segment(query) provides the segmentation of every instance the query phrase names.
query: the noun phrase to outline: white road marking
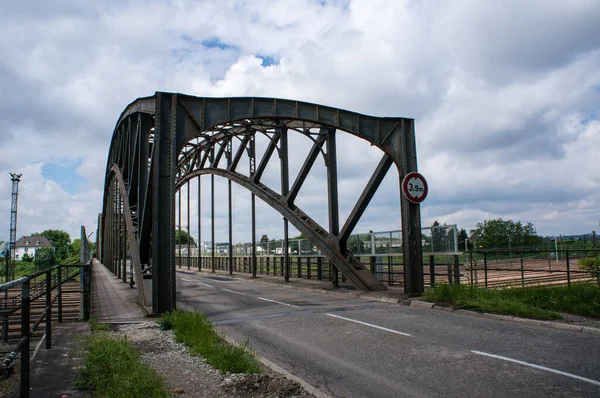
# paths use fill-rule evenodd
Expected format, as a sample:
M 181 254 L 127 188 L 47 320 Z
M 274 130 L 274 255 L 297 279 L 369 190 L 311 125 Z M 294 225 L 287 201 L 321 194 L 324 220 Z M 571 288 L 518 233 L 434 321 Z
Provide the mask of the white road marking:
M 298 308 L 298 306 L 281 302 L 274 300 L 261 297 L 256 297 L 261 300 L 275 303 L 280 304 L 286 306 L 288 306 Z
M 215 288 L 211 285 L 200 282 L 194 282 L 200 285 L 201 285 L 211 288 Z
M 600 386 L 600 381 L 590 379 L 580 376 L 561 371 L 530 363 L 506 357 L 483 352 L 472 350 L 470 352 L 480 355 L 516 363 L 522 365 L 527 366 L 557 374 L 569 377 L 589 383 Z
M 345 320 L 367 326 L 386 331 L 393 333 L 398 334 L 405 336 L 411 336 L 410 334 L 383 327 L 356 320 L 332 314 L 327 313 L 326 315 L 329 316 Z
M 246 293 L 244 293 L 232 290 L 222 288 L 221 290 L 236 294 L 242 295 L 246 295 Z

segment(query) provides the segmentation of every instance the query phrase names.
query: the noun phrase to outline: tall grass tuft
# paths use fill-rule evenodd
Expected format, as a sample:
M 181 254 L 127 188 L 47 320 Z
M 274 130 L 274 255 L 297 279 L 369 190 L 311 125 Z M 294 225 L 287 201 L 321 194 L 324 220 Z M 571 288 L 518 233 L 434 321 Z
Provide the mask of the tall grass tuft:
M 240 345 L 232 345 L 219 335 L 211 321 L 203 314 L 196 311 L 192 312 L 178 310 L 164 315 L 159 319 L 159 323 L 163 329 L 173 329 L 176 340 L 188 346 L 192 354 L 200 355 L 205 358 L 206 362 L 223 372 L 242 373 L 262 373 L 262 367 L 247 342 Z
M 118 338 L 106 333 L 94 333 L 85 340 L 86 350 L 83 367 L 79 376 L 78 387 L 91 390 L 94 397 L 128 398 L 133 397 L 160 398 L 168 396 L 165 390 L 162 380 L 150 366 L 143 364 L 140 360 L 139 351 L 123 338 Z

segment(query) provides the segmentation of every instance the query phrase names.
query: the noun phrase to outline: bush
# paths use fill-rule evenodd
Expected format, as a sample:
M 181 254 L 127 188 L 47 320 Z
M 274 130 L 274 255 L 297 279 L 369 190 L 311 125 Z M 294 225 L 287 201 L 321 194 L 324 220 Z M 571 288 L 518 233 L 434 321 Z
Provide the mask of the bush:
M 53 248 L 47 248 L 46 247 L 37 249 L 34 262 L 38 270 L 44 270 L 50 268 L 55 265 L 56 259 L 55 254 Z
M 599 285 L 600 285 L 600 255 L 594 257 L 588 257 L 578 260 L 579 269 L 589 271 L 594 273 Z

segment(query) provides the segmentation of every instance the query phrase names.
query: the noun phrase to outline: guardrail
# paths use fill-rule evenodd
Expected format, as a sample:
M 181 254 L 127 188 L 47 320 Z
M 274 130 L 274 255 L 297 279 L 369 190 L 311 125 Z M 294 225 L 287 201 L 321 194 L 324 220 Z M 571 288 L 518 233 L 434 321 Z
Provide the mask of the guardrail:
M 79 265 L 59 265 L 0 285 L 0 291 L 6 292 L 10 289 L 21 286 L 21 294 L 11 299 L 13 306 L 8 307 L 9 299 L 5 296 L 2 309 L 4 313 L 3 332 L 3 338 L 8 337 L 8 315 L 21 310 L 21 338 L 15 347 L 0 364 L 0 375 L 6 378 L 12 373 L 14 362 L 19 354 L 21 358 L 20 375 L 20 397 L 29 397 L 30 371 L 30 350 L 31 336 L 45 319 L 45 328 L 44 341 L 46 349 L 50 349 L 52 345 L 52 308 L 57 301 L 57 314 L 58 322 L 62 322 L 62 284 L 80 275 L 81 281 L 81 296 L 82 320 L 89 316 L 91 279 L 90 274 L 91 259 L 87 264 Z M 31 326 L 31 310 L 30 305 L 32 301 L 45 296 L 45 307 L 42 313 Z M 52 292 L 56 288 L 58 292 L 52 300 Z M 40 282 L 36 279 L 40 277 L 44 277 Z

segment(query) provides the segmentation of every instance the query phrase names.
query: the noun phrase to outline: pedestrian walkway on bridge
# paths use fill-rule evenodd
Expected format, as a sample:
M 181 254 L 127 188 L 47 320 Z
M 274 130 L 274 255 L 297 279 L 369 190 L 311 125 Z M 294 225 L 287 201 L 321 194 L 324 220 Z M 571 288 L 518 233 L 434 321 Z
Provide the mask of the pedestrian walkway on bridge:
M 53 347 L 48 350 L 40 348 L 32 364 L 30 392 L 30 397 L 87 397 L 92 395 L 84 391 L 75 390 L 74 385 L 76 381 L 78 370 L 82 364 L 82 353 L 78 351 L 82 338 L 90 333 L 88 322 L 79 321 L 57 324 L 53 328 Z M 91 317 L 101 322 L 112 323 L 128 323 L 145 321 L 148 313 L 136 303 L 137 294 L 135 289 L 131 289 L 128 284 L 124 283 L 114 275 L 103 265 L 96 260 L 92 261 L 92 306 Z M 17 390 L 13 395 L 18 396 Z

